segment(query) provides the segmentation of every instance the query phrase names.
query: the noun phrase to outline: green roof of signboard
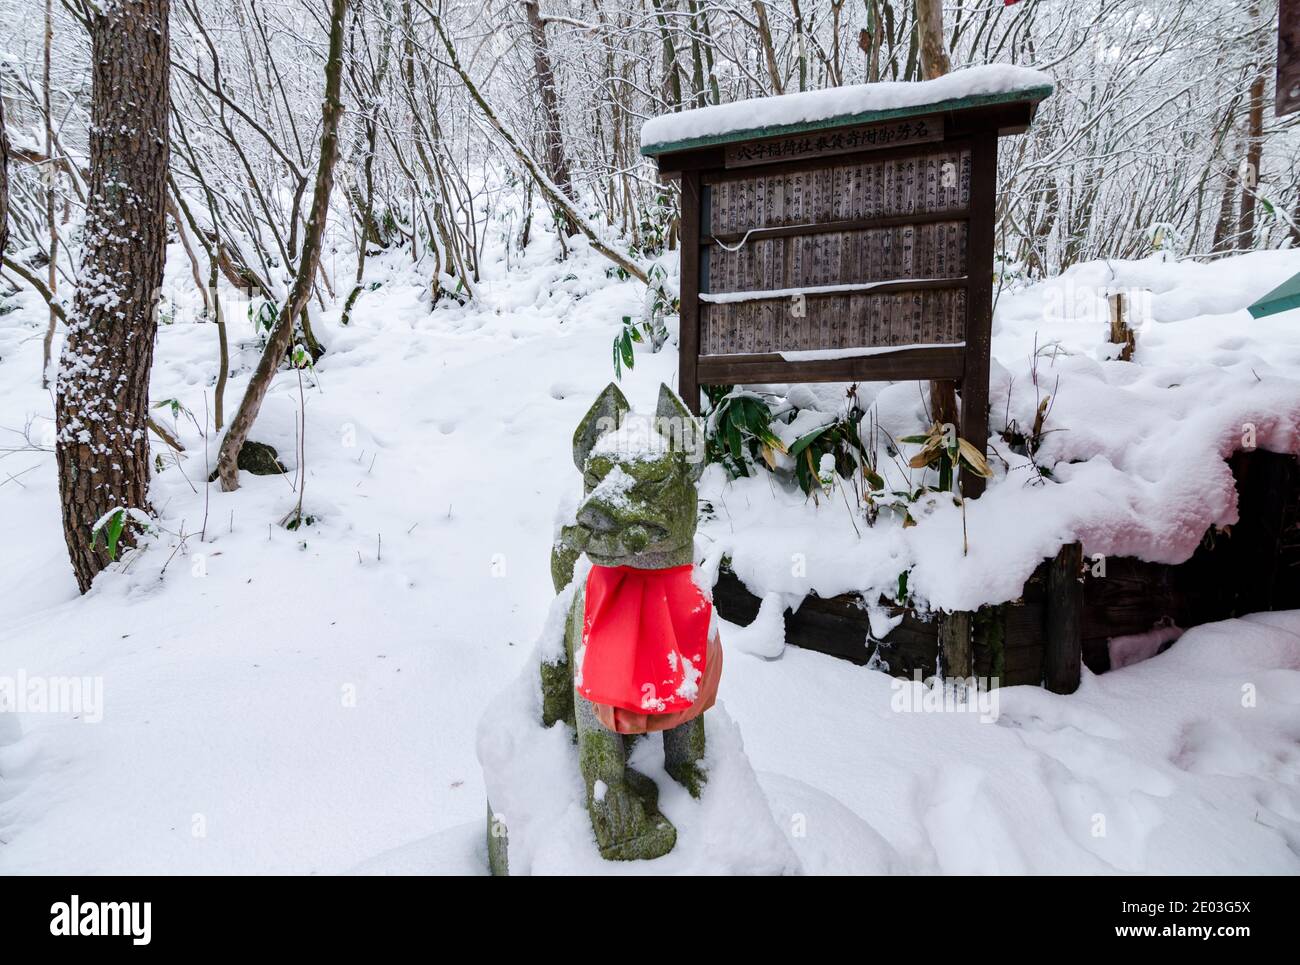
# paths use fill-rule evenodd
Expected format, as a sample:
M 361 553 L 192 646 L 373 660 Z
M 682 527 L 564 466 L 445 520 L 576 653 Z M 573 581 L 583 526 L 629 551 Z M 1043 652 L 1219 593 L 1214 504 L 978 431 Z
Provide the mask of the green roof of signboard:
M 654 117 L 646 122 L 641 133 L 641 154 L 651 156 L 752 140 L 806 133 L 853 125 L 1012 103 L 1037 103 L 1052 94 L 1053 86 L 1049 77 L 1032 69 L 1007 65 L 992 65 L 959 71 L 931 81 L 865 84 L 740 101 Z
M 1300 273 L 1298 273 L 1247 307 L 1249 312 L 1256 319 L 1293 309 L 1300 308 Z

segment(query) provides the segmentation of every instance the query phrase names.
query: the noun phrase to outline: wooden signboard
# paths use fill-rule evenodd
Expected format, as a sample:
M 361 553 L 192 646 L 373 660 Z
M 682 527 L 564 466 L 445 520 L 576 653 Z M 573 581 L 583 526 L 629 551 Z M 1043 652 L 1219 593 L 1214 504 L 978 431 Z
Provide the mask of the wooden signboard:
M 1300 110 L 1300 0 L 1280 0 L 1279 14 L 1277 67 L 1275 102 L 1275 114 L 1279 117 Z
M 908 120 L 773 139 L 745 142 L 727 146 L 725 153 L 725 165 L 729 168 L 839 154 L 846 154 L 879 148 L 943 140 L 942 117 Z
M 679 392 L 698 413 L 700 385 L 930 379 L 958 381 L 962 399 L 961 436 L 979 446 L 986 440 L 998 136 L 1024 131 L 1049 87 L 1040 86 L 998 95 L 937 102 L 876 118 L 862 113 L 774 131 L 766 129 L 643 146 L 642 152 L 657 159 L 661 174 L 681 181 L 681 309 Z M 976 496 L 983 480 L 963 478 L 963 492 Z

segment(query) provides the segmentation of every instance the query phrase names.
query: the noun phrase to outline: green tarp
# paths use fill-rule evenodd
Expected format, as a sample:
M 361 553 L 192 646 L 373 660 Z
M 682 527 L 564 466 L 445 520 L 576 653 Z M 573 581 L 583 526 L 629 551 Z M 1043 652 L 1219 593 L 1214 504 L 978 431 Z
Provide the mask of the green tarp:
M 1300 308 L 1300 272 L 1290 278 L 1255 302 L 1248 307 L 1249 313 L 1256 319 L 1293 309 Z

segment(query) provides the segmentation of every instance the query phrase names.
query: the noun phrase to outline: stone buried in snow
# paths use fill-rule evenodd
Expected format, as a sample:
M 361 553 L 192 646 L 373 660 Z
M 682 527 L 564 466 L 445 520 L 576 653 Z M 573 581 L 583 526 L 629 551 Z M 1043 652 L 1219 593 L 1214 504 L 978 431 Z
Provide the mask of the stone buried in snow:
M 237 462 L 238 469 L 249 472 L 255 475 L 280 475 L 287 471 L 278 458 L 278 453 L 276 449 L 268 444 L 249 440 L 244 443 L 239 452 Z

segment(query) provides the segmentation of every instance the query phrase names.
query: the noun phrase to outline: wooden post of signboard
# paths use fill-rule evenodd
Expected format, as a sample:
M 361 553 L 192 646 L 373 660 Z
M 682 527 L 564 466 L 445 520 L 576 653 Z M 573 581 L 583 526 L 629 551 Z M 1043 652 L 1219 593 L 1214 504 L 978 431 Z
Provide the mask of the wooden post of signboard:
M 974 135 L 972 147 L 971 178 L 967 251 L 967 303 L 968 309 L 964 372 L 961 387 L 961 436 L 985 454 L 988 437 L 988 383 L 991 348 L 991 327 L 997 155 L 997 134 L 995 130 L 983 130 Z M 960 482 L 963 497 L 978 497 L 984 490 L 985 478 L 962 470 Z
M 696 414 L 700 412 L 699 384 L 697 372 L 699 352 L 699 270 L 701 255 L 700 239 L 701 207 L 701 188 L 699 171 L 684 173 L 681 182 L 681 225 L 680 236 L 681 252 L 680 285 L 679 378 L 678 393 L 690 410 Z

